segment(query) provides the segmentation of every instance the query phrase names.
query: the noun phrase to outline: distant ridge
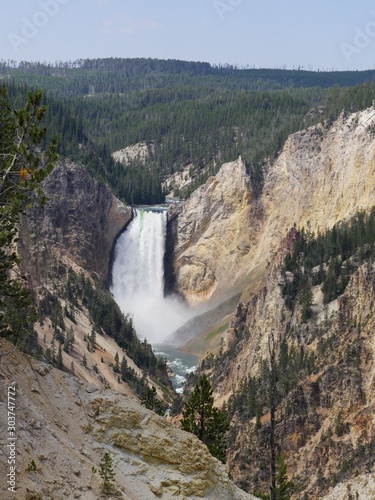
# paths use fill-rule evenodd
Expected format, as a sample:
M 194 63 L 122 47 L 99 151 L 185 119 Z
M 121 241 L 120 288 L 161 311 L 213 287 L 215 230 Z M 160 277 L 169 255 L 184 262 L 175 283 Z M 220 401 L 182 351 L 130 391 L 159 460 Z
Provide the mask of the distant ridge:
M 38 79 L 38 84 L 45 88 L 50 88 L 50 78 L 55 79 L 64 75 L 68 81 L 81 78 L 86 72 L 111 73 L 115 81 L 126 76 L 127 81 L 123 83 L 123 90 L 139 90 L 144 87 L 144 82 L 140 85 L 139 76 L 154 75 L 154 81 L 147 81 L 147 88 L 159 88 L 166 84 L 170 85 L 175 83 L 174 78 L 185 76 L 193 86 L 199 86 L 203 83 L 199 80 L 194 82 L 190 78 L 205 77 L 213 77 L 214 81 L 209 82 L 216 88 L 223 86 L 227 89 L 259 90 L 259 82 L 263 83 L 262 90 L 273 89 L 316 87 L 327 88 L 334 85 L 351 86 L 375 80 L 375 70 L 353 71 L 316 71 L 301 69 L 255 68 L 240 68 L 230 64 L 214 65 L 207 62 L 198 62 L 167 59 L 169 60 L 146 58 L 98 58 L 96 59 L 81 59 L 74 61 L 57 61 L 52 63 L 33 61 L 0 61 L 0 75 L 9 75 L 17 81 L 25 81 L 25 75 L 29 84 L 33 81 L 33 76 L 43 77 Z

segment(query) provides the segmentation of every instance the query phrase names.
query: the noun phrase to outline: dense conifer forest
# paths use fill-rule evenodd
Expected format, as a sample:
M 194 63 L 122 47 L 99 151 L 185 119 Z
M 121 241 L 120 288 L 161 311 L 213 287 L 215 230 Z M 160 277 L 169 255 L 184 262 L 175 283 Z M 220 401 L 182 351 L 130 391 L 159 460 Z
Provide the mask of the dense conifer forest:
M 375 256 L 374 244 L 375 240 L 375 207 L 369 213 L 359 212 L 350 220 L 336 225 L 322 234 L 315 235 L 308 229 L 303 229 L 297 232 L 292 251 L 285 258 L 283 269 L 285 284 L 283 288 L 283 293 L 287 306 L 292 309 L 298 299 L 302 307 L 302 319 L 307 320 L 311 315 L 311 305 L 312 297 L 309 291 L 312 286 L 321 286 L 324 297 L 324 303 L 327 304 L 343 293 L 352 275 L 357 268 L 368 260 L 373 261 Z M 291 273 L 291 277 L 287 277 L 286 272 Z
M 15 106 L 23 101 L 28 88 L 40 88 L 45 91 L 44 101 L 48 108 L 46 143 L 57 135 L 59 139 L 59 153 L 76 161 L 83 162 L 94 176 L 111 187 L 118 196 L 129 204 L 148 204 L 162 202 L 164 198 L 163 182 L 176 171 L 187 170 L 189 182 L 179 195 L 185 197 L 217 171 L 222 163 L 236 159 L 239 154 L 248 162 L 256 188 L 261 190 L 263 176 L 269 162 L 275 158 L 289 134 L 323 120 L 329 123 L 337 117 L 342 110 L 355 111 L 370 106 L 375 96 L 374 71 L 352 72 L 313 72 L 302 70 L 260 69 L 241 69 L 231 66 L 213 66 L 207 63 L 149 59 L 116 59 L 112 58 L 48 64 L 28 62 L 17 63 L 10 61 L 0 63 L 0 77 L 7 82 L 10 98 Z M 112 152 L 144 141 L 148 148 L 146 161 L 136 156 L 127 166 L 114 162 Z

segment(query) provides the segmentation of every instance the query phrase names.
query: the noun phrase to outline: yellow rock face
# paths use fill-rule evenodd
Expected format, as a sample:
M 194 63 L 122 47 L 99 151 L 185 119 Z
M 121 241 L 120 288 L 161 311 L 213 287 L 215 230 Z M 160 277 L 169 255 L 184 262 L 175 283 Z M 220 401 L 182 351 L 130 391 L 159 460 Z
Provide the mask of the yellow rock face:
M 263 196 L 263 200 L 266 222 L 257 257 L 269 247 L 274 250 L 294 222 L 301 227 L 310 222 L 311 229 L 315 231 L 333 227 L 337 222 L 351 217 L 356 211 L 372 207 L 375 203 L 375 149 L 374 132 L 370 131 L 375 122 L 375 109 L 371 108 L 363 112 L 340 117 L 327 132 L 319 126 L 295 134 L 289 137 L 280 156 L 270 170 L 268 174 Z
M 249 181 L 244 161 L 240 160 L 223 165 L 218 174 L 208 180 L 206 184 L 198 189 L 185 204 L 178 220 L 178 242 L 176 250 L 177 257 L 176 264 L 178 271 L 178 287 L 191 305 L 206 301 L 212 297 L 217 290 L 221 291 L 225 289 L 227 285 L 231 286 L 239 275 L 239 264 L 246 259 L 253 241 L 253 235 L 246 229 L 250 224 L 253 207 L 250 203 L 251 195 Z
M 263 192 L 258 200 L 253 195 L 245 164 L 240 158 L 234 162 L 223 165 L 218 174 L 197 190 L 185 204 L 178 220 L 178 242 L 176 251 L 177 287 L 191 305 L 207 301 L 212 297 L 219 296 L 236 286 L 256 267 L 264 267 L 267 260 L 276 250 L 289 228 L 295 223 L 300 227 L 310 224 L 312 230 L 317 231 L 332 227 L 336 222 L 351 217 L 358 209 L 367 209 L 375 204 L 375 142 L 374 138 L 375 110 L 371 108 L 365 111 L 347 116 L 341 115 L 329 130 L 320 125 L 291 135 L 286 142 L 282 152 L 267 172 Z

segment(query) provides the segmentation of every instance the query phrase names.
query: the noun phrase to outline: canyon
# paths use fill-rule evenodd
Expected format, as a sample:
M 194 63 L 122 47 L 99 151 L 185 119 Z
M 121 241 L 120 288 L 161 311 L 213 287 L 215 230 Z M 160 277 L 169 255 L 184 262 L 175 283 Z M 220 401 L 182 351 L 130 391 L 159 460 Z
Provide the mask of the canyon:
M 225 466 L 211 456 L 206 448 L 196 437 L 181 430 L 166 417 L 160 417 L 140 404 L 140 397 L 132 384 L 123 381 L 115 371 L 116 357 L 121 355 L 134 380 L 142 380 L 151 387 L 156 385 L 158 397 L 171 401 L 172 388 L 165 372 L 157 367 L 155 374 L 146 372 L 103 330 L 98 331 L 94 342 L 88 341 L 95 326 L 92 315 L 83 300 L 72 300 L 72 286 L 78 279 L 95 287 L 109 287 L 113 255 L 117 239 L 133 217 L 133 210 L 116 199 L 108 189 L 93 179 L 82 165 L 61 161 L 45 181 L 43 187 L 48 200 L 44 206 L 32 206 L 21 220 L 18 247 L 21 260 L 19 272 L 29 284 L 42 317 L 35 326 L 43 352 L 54 351 L 54 339 L 59 330 L 74 332 L 73 349 L 61 353 L 64 370 L 59 370 L 46 363 L 21 353 L 5 340 L 1 340 L 0 376 L 2 395 L 6 394 L 7 386 L 15 381 L 17 426 L 17 495 L 24 499 L 70 498 L 95 499 L 105 497 L 98 471 L 103 453 L 109 452 L 114 462 L 116 495 L 126 499 L 175 498 L 249 499 L 254 498 L 241 490 L 229 479 Z M 15 498 L 1 483 L 1 498 Z M 1 452 L 0 463 L 4 470 L 8 469 L 6 453 Z M 6 405 L 3 399 L 0 409 L 1 419 L 6 421 Z M 60 320 L 54 316 L 57 309 Z
M 314 363 L 312 373 L 302 370 L 293 387 L 277 405 L 275 419 L 275 437 L 278 453 L 283 453 L 288 465 L 288 475 L 298 485 L 292 498 L 364 498 L 371 498 L 373 494 L 374 456 L 374 338 L 373 334 L 374 268 L 371 261 L 356 270 L 344 292 L 338 299 L 324 305 L 321 289 L 317 286 L 313 289 L 313 321 L 302 321 L 300 311 L 287 308 L 282 292 L 285 281 L 282 271 L 283 260 L 293 246 L 297 226 L 317 235 L 343 221 L 347 221 L 358 211 L 368 212 L 375 203 L 375 110 L 371 108 L 363 112 L 349 115 L 344 113 L 333 124 L 323 124 L 295 133 L 289 137 L 276 161 L 269 167 L 260 198 L 252 187 L 251 171 L 242 159 L 223 166 L 218 175 L 196 191 L 182 208 L 173 223 L 175 232 L 175 281 L 180 292 L 190 304 L 227 297 L 230 291 L 243 293 L 231 319 L 220 329 L 211 328 L 212 335 L 220 335 L 214 353 L 207 352 L 197 372 L 209 374 L 218 406 L 225 404 L 234 405 L 232 397 L 246 397 L 245 386 L 261 377 L 270 356 L 270 341 L 279 357 L 282 348 Z M 240 409 L 231 410 L 232 430 L 230 441 L 229 462 L 235 482 L 248 491 L 267 490 L 269 471 L 270 414 L 266 412 L 257 418 L 246 418 L 247 407 L 245 402 Z M 256 281 L 256 291 L 247 288 Z
M 375 111 L 373 107 L 359 113 L 341 115 L 336 122 L 321 124 L 290 135 L 276 161 L 267 165 L 262 192 L 258 191 L 251 166 L 242 158 L 226 164 L 184 202 L 169 209 L 166 264 L 169 290 L 179 294 L 193 308 L 201 304 L 216 305 L 238 296 L 225 313 L 225 323 L 214 353 L 207 353 L 197 372 L 209 374 L 218 407 L 228 403 L 249 377 L 260 375 L 263 361 L 268 360 L 271 331 L 278 353 L 282 342 L 316 359 L 313 373 L 299 380 L 276 409 L 276 436 L 279 449 L 285 454 L 289 476 L 298 486 L 292 498 L 367 499 L 374 494 L 374 368 L 374 268 L 371 262 L 358 266 L 342 296 L 324 308 L 321 290 L 314 288 L 314 320 L 302 323 L 299 311 L 289 311 L 281 293 L 283 259 L 290 248 L 287 237 L 295 224 L 317 234 L 354 215 L 359 210 L 369 211 L 375 204 Z M 75 375 L 27 357 L 2 340 L 1 378 L 3 388 L 14 378 L 19 386 L 20 482 L 24 498 L 100 498 L 100 481 L 91 467 L 97 468 L 104 450 L 113 454 L 116 471 L 116 486 L 124 498 L 254 498 L 228 479 L 227 470 L 237 485 L 249 491 L 265 488 L 268 480 L 270 418 L 267 413 L 260 415 L 260 428 L 255 418 L 243 419 L 239 413 L 233 412 L 227 468 L 214 459 L 194 436 L 185 433 L 166 418 L 159 417 L 140 405 L 138 395 L 112 371 L 116 353 L 124 354 L 111 337 L 98 334 L 95 352 L 87 352 L 86 341 L 94 326 L 86 307 L 75 311 L 75 323 L 65 316 L 66 327 L 75 329 L 76 341 L 74 354 L 62 353 L 65 368 L 74 364 Z M 42 208 L 33 207 L 21 221 L 19 245 L 21 269 L 41 310 L 47 309 L 47 320 L 35 327 L 44 346 L 50 345 L 54 333 L 45 297 L 59 297 L 64 310 L 72 309 L 68 299 L 61 295 L 61 285 L 71 271 L 108 286 L 115 242 L 132 218 L 132 211 L 89 175 L 82 166 L 62 161 L 44 183 L 48 203 Z M 127 364 L 141 377 L 144 372 L 126 355 Z M 36 461 L 37 471 L 26 472 L 30 460 Z M 84 353 L 88 360 L 89 370 L 80 363 Z M 156 382 L 148 374 L 145 378 L 150 387 Z M 156 384 L 159 397 L 163 395 L 163 386 Z M 212 327 L 223 325 L 218 317 Z

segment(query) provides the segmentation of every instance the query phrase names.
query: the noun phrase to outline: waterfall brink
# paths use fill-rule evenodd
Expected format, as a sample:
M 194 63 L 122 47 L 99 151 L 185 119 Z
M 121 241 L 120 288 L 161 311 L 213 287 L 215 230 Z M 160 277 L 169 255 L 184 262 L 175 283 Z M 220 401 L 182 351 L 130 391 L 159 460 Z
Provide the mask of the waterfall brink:
M 126 230 L 119 238 L 116 245 L 112 273 L 112 286 L 111 291 L 117 303 L 125 315 L 129 313 L 134 316 L 134 324 L 139 338 L 145 338 L 152 343 L 161 342 L 171 334 L 192 316 L 191 311 L 176 298 L 170 297 L 164 297 L 164 259 L 167 215 L 166 211 L 138 210 L 134 218 Z

